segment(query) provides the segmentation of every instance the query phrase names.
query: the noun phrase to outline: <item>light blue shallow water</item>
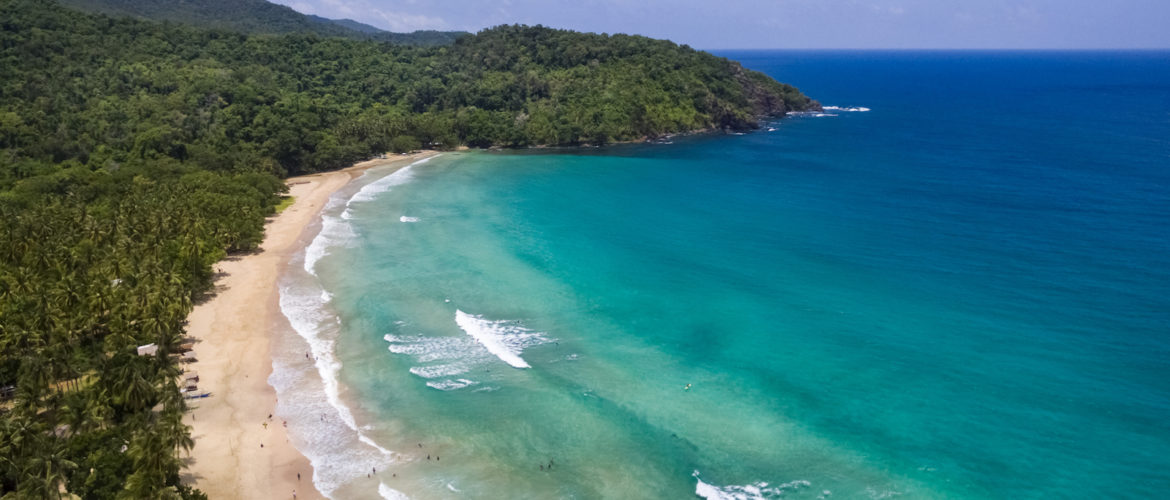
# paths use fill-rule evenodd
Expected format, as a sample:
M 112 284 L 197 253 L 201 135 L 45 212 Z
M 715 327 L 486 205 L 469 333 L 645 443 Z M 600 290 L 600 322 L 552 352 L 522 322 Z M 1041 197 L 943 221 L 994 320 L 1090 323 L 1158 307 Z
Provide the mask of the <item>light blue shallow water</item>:
M 284 297 L 330 295 L 285 305 L 286 311 L 317 307 L 316 327 L 314 354 L 336 354 L 342 395 L 364 437 L 393 452 L 381 457 L 343 439 L 298 438 L 322 474 L 333 474 L 334 496 L 440 498 L 880 498 L 898 494 L 912 498 L 1159 497 L 1170 488 L 1170 184 L 1170 53 L 940 53 L 748 52 L 727 55 L 798 86 L 826 104 L 872 108 L 822 117 L 789 117 L 757 133 L 585 150 L 448 154 L 402 172 L 338 199 L 309 259 L 316 274 L 288 277 Z M 366 463 L 378 463 L 377 478 L 361 478 Z M 360 467 L 323 467 L 365 456 Z

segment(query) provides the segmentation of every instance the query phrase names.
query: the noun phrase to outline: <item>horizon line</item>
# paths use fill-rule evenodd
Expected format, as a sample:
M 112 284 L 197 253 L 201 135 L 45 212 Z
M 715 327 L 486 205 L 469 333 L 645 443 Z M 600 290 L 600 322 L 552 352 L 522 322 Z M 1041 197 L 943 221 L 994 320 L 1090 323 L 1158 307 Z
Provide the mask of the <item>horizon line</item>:
M 758 47 L 750 48 L 742 47 L 736 48 L 732 47 L 722 48 L 705 48 L 693 47 L 699 50 L 708 51 L 849 51 L 854 52 L 875 51 L 892 52 L 896 51 L 909 52 L 1032 52 L 1165 52 L 1170 51 L 1170 47 L 1101 48 L 1097 47 L 1077 48 L 937 48 L 933 47 L 911 48 L 851 48 L 847 47 L 839 48 L 811 47 L 807 48 L 789 47 L 766 48 Z

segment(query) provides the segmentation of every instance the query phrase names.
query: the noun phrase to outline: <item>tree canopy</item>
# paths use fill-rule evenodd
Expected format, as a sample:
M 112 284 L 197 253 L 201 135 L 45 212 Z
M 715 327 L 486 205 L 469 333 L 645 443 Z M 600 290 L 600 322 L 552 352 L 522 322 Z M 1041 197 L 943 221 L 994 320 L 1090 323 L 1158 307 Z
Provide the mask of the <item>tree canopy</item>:
M 0 1 L 0 271 L 0 498 L 47 498 L 64 491 L 85 498 L 199 498 L 202 494 L 179 483 L 180 452 L 192 446 L 175 361 L 192 303 L 212 288 L 212 264 L 230 253 L 255 249 L 262 239 L 264 222 L 286 189 L 280 177 L 341 167 L 382 152 L 423 148 L 599 144 L 695 130 L 753 128 L 760 116 L 820 106 L 793 88 L 728 60 L 672 43 L 638 36 L 585 34 L 536 26 L 499 26 L 441 47 L 421 47 L 313 34 L 253 34 L 79 13 L 41 0 Z M 136 356 L 136 345 L 158 344 L 156 355 Z

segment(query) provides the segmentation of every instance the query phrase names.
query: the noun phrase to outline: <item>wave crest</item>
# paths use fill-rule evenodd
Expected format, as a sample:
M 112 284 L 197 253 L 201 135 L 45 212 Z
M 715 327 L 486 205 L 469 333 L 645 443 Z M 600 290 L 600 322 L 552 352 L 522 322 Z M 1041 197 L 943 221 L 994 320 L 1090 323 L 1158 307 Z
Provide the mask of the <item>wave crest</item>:
M 769 500 L 781 498 L 788 493 L 811 487 L 811 482 L 804 480 L 796 480 L 773 486 L 766 482 L 760 482 L 744 485 L 717 486 L 703 481 L 699 478 L 699 473 L 696 469 L 692 475 L 697 481 L 695 492 L 696 496 L 710 500 Z

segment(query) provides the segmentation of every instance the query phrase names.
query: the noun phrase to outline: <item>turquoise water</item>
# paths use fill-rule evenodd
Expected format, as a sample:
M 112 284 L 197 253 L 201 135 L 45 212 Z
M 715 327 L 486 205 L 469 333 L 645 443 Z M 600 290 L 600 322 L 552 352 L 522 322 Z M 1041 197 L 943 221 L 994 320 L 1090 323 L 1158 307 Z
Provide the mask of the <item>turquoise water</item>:
M 336 198 L 314 243 L 285 279 L 281 302 L 300 336 L 290 336 L 274 377 L 282 395 L 300 394 L 300 405 L 281 404 L 280 413 L 292 417 L 299 446 L 314 460 L 319 487 L 337 498 L 793 498 L 942 498 L 1159 497 L 1170 487 L 1170 254 L 1170 59 L 1166 53 L 950 53 L 746 52 L 727 55 L 800 87 L 826 104 L 872 110 L 787 117 L 751 134 L 674 138 L 671 142 L 580 150 L 450 153 L 391 175 L 375 171 Z M 333 402 L 311 398 L 313 393 L 335 394 Z

